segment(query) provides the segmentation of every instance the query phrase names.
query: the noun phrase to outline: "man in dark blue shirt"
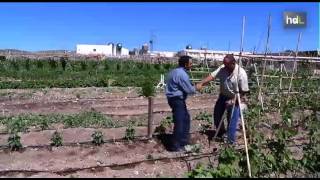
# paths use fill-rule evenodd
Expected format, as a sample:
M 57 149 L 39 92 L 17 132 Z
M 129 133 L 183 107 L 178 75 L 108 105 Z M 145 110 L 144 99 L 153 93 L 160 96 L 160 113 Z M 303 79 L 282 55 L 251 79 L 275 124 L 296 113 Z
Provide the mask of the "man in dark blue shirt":
M 173 115 L 174 126 L 172 147 L 169 148 L 170 151 L 178 151 L 183 150 L 185 145 L 189 143 L 190 120 L 190 116 L 187 109 L 186 104 L 187 95 L 196 93 L 195 87 L 191 84 L 189 76 L 186 71 L 192 67 L 192 60 L 190 56 L 183 56 L 179 58 L 179 66 L 176 68 L 170 71 L 167 77 L 166 82 L 166 94 L 169 106 L 171 107 Z

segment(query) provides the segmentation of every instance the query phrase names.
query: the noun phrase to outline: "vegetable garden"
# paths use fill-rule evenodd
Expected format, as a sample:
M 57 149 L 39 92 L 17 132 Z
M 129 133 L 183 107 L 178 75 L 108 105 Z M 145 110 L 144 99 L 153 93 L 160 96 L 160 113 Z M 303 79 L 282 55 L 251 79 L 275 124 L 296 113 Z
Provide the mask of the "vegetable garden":
M 167 177 L 248 177 L 248 171 L 244 149 L 243 133 L 240 127 L 237 146 L 230 146 L 222 140 L 212 139 L 214 132 L 212 125 L 212 109 L 218 94 L 218 82 L 214 83 L 203 92 L 187 99 L 188 107 L 192 116 L 191 140 L 194 145 L 189 147 L 186 153 L 171 153 L 166 151 L 163 139 L 172 132 L 173 126 L 170 109 L 167 104 L 163 90 L 156 89 L 153 100 L 153 130 L 151 139 L 147 138 L 148 115 L 148 98 L 154 86 L 159 82 L 161 74 L 165 74 L 177 64 L 155 64 L 122 60 L 86 61 L 71 61 L 62 58 L 58 60 L 1 60 L 0 65 L 2 115 L 0 121 L 0 176 L 5 177 Z M 248 110 L 244 112 L 252 177 L 319 177 L 320 137 L 320 78 L 312 72 L 318 64 L 299 62 L 296 71 L 285 71 L 281 67 L 266 69 L 261 87 L 261 72 L 264 64 L 256 60 L 256 64 L 247 64 L 246 69 L 250 79 L 250 94 L 248 100 Z M 216 63 L 209 64 L 209 70 L 195 64 L 190 74 L 193 79 L 200 79 L 217 67 Z M 292 81 L 290 75 L 295 72 Z

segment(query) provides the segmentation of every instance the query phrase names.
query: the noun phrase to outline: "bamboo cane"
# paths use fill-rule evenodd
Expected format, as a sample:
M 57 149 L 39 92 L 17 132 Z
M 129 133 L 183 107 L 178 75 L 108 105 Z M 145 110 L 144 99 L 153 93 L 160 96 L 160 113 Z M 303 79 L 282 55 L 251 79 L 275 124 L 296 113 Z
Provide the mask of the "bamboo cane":
M 281 63 L 280 68 L 280 75 L 279 90 L 282 95 L 282 77 L 283 63 Z M 281 99 L 279 98 L 280 99 L 278 105 L 278 111 L 280 114 L 281 104 Z
M 266 63 L 266 59 L 264 59 L 263 69 L 262 71 L 262 75 L 260 83 L 259 91 L 258 95 L 261 99 L 263 98 L 262 95 L 262 90 L 264 81 L 263 81 L 264 79 L 263 78 L 265 74 Z M 266 58 L 268 50 L 269 40 L 270 35 L 271 23 L 271 15 L 269 15 L 268 29 L 267 38 L 265 53 L 265 58 Z M 264 110 L 263 104 L 262 106 L 262 110 Z
M 290 81 L 289 88 L 288 92 L 290 93 L 293 79 L 293 77 L 295 73 L 297 67 L 296 67 L 297 65 L 296 56 L 297 58 L 299 45 L 301 38 L 301 34 L 302 34 L 300 31 L 298 38 L 298 40 L 296 48 L 294 63 L 293 72 L 292 70 Z M 287 98 L 286 104 L 288 104 L 290 96 L 289 94 Z
M 245 145 L 246 156 L 247 160 L 248 174 L 251 179 L 251 169 L 249 157 L 248 151 L 248 147 L 247 143 L 245 127 L 243 116 L 242 110 L 241 107 L 241 103 L 239 91 L 238 78 L 239 78 L 240 66 L 242 65 L 241 60 L 241 56 L 239 56 L 238 74 L 236 78 L 236 83 L 237 95 L 240 112 L 240 117 L 241 117 L 243 133 Z M 240 55 L 242 54 L 243 50 L 243 43 L 244 35 L 245 19 L 245 15 L 243 18 L 243 22 L 242 31 L 241 40 Z M 234 103 L 233 108 L 234 110 L 234 107 L 236 103 Z M 231 116 L 232 118 L 232 113 Z
M 258 87 L 260 87 L 258 75 L 257 66 L 256 68 L 256 63 L 254 63 L 254 66 L 256 75 L 257 83 Z M 264 109 L 264 105 L 263 101 L 262 96 L 258 95 L 258 98 L 261 104 L 262 108 L 263 109 Z

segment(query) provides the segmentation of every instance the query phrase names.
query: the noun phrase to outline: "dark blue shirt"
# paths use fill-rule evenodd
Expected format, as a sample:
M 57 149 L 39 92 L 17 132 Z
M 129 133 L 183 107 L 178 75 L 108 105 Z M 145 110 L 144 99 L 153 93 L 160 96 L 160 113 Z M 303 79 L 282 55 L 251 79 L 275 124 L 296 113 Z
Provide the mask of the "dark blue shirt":
M 187 73 L 186 69 L 182 67 L 178 67 L 170 71 L 166 79 L 166 96 L 169 97 L 181 97 L 182 99 L 186 99 L 188 94 L 195 94 L 196 92 L 195 87 L 191 84 L 189 76 Z

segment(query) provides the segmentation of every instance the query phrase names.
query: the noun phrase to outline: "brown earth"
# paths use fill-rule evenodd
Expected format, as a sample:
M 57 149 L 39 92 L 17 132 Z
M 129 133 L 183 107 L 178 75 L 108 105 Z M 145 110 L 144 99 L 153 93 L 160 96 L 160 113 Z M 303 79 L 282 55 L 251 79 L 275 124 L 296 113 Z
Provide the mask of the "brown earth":
M 163 141 L 155 137 L 150 141 L 146 140 L 147 127 L 135 127 L 137 139 L 132 142 L 118 140 L 124 137 L 126 127 L 105 129 L 81 128 L 73 128 L 63 129 L 61 124 L 53 125 L 62 134 L 64 146 L 60 147 L 50 147 L 50 138 L 55 130 L 47 130 L 36 132 L 19 133 L 24 149 L 15 153 L 3 148 L 0 151 L 0 177 L 125 177 L 184 177 L 189 168 L 195 167 L 198 162 L 206 163 L 210 161 L 216 163 L 217 153 L 222 146 L 220 142 L 208 141 L 208 136 L 198 133 L 200 122 L 193 119 L 201 111 L 212 112 L 213 106 L 217 98 L 216 94 L 197 94 L 188 98 L 187 105 L 192 117 L 191 136 L 191 144 L 201 144 L 201 153 L 196 155 L 198 159 L 190 157 L 183 157 L 191 154 L 167 152 Z M 17 115 L 26 113 L 39 114 L 72 114 L 90 110 L 98 111 L 115 119 L 126 121 L 133 117 L 142 119 L 146 122 L 148 102 L 146 98 L 139 97 L 137 88 L 83 88 L 65 89 L 53 88 L 51 89 L 27 90 L 0 90 L 0 115 L 5 116 Z M 154 101 L 154 128 L 161 120 L 172 113 L 162 92 L 158 92 Z M 104 139 L 108 142 L 98 147 L 90 143 L 92 134 L 96 130 L 103 131 Z M 0 148 L 7 144 L 8 134 L 0 134 Z M 238 147 L 243 148 L 244 142 L 240 128 L 238 135 Z M 261 126 L 261 130 L 267 136 L 271 138 L 272 131 L 268 128 Z M 301 149 L 294 149 L 297 156 L 301 155 Z M 167 130 L 169 135 L 172 131 L 172 127 Z M 202 155 L 207 153 L 214 153 L 208 156 Z M 276 115 L 269 115 L 275 119 Z
M 68 114 L 72 114 L 90 110 L 94 110 L 109 116 L 120 118 L 131 116 L 143 116 L 147 114 L 148 108 L 148 102 L 147 98 L 138 96 L 137 92 L 133 89 L 126 92 L 119 92 L 119 90 L 114 90 L 116 92 L 107 92 L 112 90 L 108 90 L 100 88 L 89 89 L 85 89 L 56 89 L 33 91 L 22 90 L 18 91 L 11 90 L 7 92 L 0 91 L 0 93 L 5 94 L 0 100 L 0 108 L 2 109 L 1 116 L 9 116 L 28 113 L 39 114 L 49 114 L 53 113 Z M 189 110 L 212 110 L 216 99 L 216 95 L 198 94 L 187 98 L 187 105 Z M 154 97 L 154 114 L 172 113 L 168 104 L 164 93 L 160 92 Z
M 21 138 L 21 142 L 25 148 L 19 152 L 11 152 L 6 149 L 1 150 L 0 155 L 0 173 L 1 177 L 183 177 L 188 170 L 188 166 L 197 160 L 186 163 L 187 158 L 147 161 L 142 162 L 135 165 L 117 166 L 112 164 L 124 164 L 146 160 L 147 156 L 155 158 L 163 158 L 174 157 L 185 154 L 168 152 L 162 142 L 156 138 L 151 141 L 135 141 L 130 143 L 123 141 L 117 142 L 116 140 L 124 137 L 126 127 L 120 128 L 100 129 L 103 133 L 104 139 L 110 141 L 100 146 L 90 145 L 91 135 L 97 129 L 89 128 L 79 128 L 59 129 L 60 125 L 55 125 L 61 133 L 63 138 L 63 142 L 66 146 L 49 148 L 50 140 L 54 130 L 47 130 L 36 132 L 20 133 Z M 85 88 L 65 89 L 53 88 L 51 89 L 27 90 L 1 90 L 0 107 L 1 107 L 3 116 L 10 116 L 28 113 L 37 114 L 72 114 L 90 110 L 95 110 L 113 118 L 125 120 L 135 117 L 147 118 L 148 103 L 147 99 L 139 96 L 137 89 L 131 88 Z M 206 110 L 211 112 L 216 95 L 197 94 L 188 98 L 187 105 L 193 118 L 198 112 Z M 171 111 L 163 92 L 158 92 L 154 99 L 154 113 L 155 127 L 166 115 L 171 115 Z M 209 147 L 207 137 L 198 133 L 192 134 L 192 142 L 202 144 L 202 152 L 210 152 L 213 146 Z M 143 139 L 147 133 L 146 127 L 135 127 L 137 138 Z M 7 145 L 8 134 L 0 134 L 0 145 Z M 197 131 L 200 123 L 192 120 L 192 131 Z M 80 170 L 64 173 L 58 172 L 70 168 L 80 168 Z M 88 142 L 90 143 L 80 145 L 79 142 Z M 81 169 L 86 167 L 95 167 L 95 168 Z M 98 164 L 105 167 L 96 167 Z M 20 170 L 27 170 L 25 173 Z

